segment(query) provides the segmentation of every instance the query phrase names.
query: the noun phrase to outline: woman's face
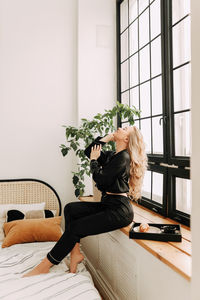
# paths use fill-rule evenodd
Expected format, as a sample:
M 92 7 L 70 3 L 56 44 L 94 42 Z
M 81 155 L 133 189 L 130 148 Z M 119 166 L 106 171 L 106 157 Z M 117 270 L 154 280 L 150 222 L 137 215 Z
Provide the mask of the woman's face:
M 132 132 L 133 128 L 132 126 L 127 126 L 129 127 L 119 128 L 115 131 L 113 135 L 114 135 L 115 142 L 117 140 L 122 140 L 126 141 L 124 140 L 128 141 L 130 132 Z

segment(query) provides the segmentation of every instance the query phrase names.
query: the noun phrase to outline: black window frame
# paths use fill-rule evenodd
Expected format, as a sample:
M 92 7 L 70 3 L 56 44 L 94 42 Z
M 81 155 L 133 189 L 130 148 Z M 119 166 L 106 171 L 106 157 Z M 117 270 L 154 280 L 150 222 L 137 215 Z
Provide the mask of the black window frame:
M 188 14 L 172 25 L 172 0 L 164 1 L 160 0 L 161 18 L 161 35 L 162 81 L 162 96 L 163 113 L 160 119 L 163 124 L 163 155 L 157 154 L 148 154 L 148 170 L 164 174 L 163 175 L 163 205 L 160 205 L 153 200 L 142 197 L 139 201 L 140 204 L 164 216 L 168 217 L 188 226 L 190 226 L 190 215 L 176 210 L 175 187 L 174 178 L 178 177 L 190 179 L 190 157 L 186 156 L 175 156 L 175 139 L 174 116 L 177 112 L 174 112 L 173 85 L 173 70 L 190 63 L 190 60 L 181 65 L 173 69 L 173 45 L 172 28 L 184 19 L 190 15 Z M 121 101 L 121 64 L 120 57 L 121 59 L 120 30 L 120 4 L 125 0 L 116 0 L 116 16 L 117 48 L 117 98 L 120 103 Z M 118 127 L 123 126 L 120 119 L 118 116 L 117 123 Z M 148 7 L 157 0 L 149 1 Z M 179 111 L 178 113 L 189 111 L 191 109 L 185 109 L 187 110 Z M 129 78 L 130 76 L 130 63 L 129 65 Z M 129 86 L 129 92 L 132 87 Z M 151 117 L 151 123 L 152 121 L 152 115 Z

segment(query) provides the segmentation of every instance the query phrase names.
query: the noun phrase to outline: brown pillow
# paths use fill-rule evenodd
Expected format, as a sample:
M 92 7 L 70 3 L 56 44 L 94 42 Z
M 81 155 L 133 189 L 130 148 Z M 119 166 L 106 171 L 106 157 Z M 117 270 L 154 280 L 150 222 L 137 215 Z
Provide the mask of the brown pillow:
M 25 218 L 28 219 L 36 219 L 45 218 L 44 210 L 30 210 L 32 211 L 27 211 L 25 215 Z
M 61 222 L 61 216 L 57 217 L 42 219 L 36 219 L 18 220 L 9 222 L 4 224 L 5 239 L 3 240 L 2 248 L 8 247 L 15 244 L 40 241 L 57 241 L 62 235 L 60 226 Z

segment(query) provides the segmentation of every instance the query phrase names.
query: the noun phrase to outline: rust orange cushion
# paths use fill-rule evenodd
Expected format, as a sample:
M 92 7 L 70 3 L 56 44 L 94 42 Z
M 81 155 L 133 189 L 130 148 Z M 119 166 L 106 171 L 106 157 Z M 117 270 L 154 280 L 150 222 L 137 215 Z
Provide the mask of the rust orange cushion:
M 57 241 L 62 235 L 60 226 L 61 222 L 61 216 L 58 217 L 54 217 L 45 219 L 35 219 L 17 220 L 5 223 L 4 224 L 5 239 L 2 244 L 2 248 L 8 247 L 15 244 L 40 241 Z

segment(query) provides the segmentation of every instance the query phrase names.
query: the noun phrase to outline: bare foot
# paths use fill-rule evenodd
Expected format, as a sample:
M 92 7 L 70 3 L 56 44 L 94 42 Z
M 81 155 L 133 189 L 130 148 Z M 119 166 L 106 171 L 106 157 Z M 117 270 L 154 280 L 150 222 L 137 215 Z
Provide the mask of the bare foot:
M 70 259 L 70 272 L 72 273 L 76 273 L 77 265 L 81 262 L 83 261 L 84 257 L 84 255 L 80 253 L 78 254 L 71 254 Z
M 53 264 L 46 258 L 44 258 L 41 263 L 34 268 L 34 269 L 22 276 L 23 277 L 28 277 L 41 274 L 45 274 L 49 272 L 50 268 Z

